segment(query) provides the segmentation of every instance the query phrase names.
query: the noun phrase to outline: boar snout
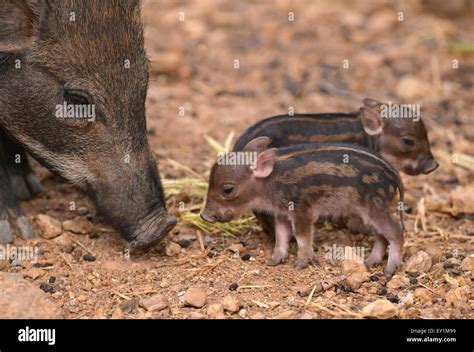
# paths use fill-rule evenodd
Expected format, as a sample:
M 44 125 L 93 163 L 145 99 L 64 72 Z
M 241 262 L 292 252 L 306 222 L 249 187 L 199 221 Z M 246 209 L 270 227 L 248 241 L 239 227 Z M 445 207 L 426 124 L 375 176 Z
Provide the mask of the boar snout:
M 177 221 L 175 217 L 168 214 L 166 208 L 165 199 L 156 162 L 152 154 L 148 151 L 140 151 L 131 155 L 130 165 L 118 162 L 114 163 L 114 167 L 106 168 L 101 166 L 104 162 L 97 166 L 97 179 L 92 180 L 89 184 L 88 194 L 92 197 L 99 211 L 118 232 L 135 248 L 146 248 L 154 245 L 174 227 Z
M 154 212 L 146 216 L 139 224 L 139 225 L 132 235 L 132 239 L 130 242 L 131 247 L 139 249 L 143 249 L 151 247 L 169 232 L 176 224 L 177 220 L 174 216 L 160 212 L 158 213 Z

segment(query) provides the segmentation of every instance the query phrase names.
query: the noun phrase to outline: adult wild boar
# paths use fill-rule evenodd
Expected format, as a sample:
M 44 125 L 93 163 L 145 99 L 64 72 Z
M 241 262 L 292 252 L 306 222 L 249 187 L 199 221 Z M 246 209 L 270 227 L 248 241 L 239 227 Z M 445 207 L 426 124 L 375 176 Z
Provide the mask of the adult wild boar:
M 166 212 L 164 195 L 155 159 L 149 147 L 146 135 L 145 103 L 148 83 L 148 62 L 145 52 L 139 0 L 0 0 L 0 237 L 3 242 L 11 241 L 13 229 L 17 226 L 24 237 L 31 237 L 31 229 L 17 204 L 17 197 L 25 198 L 40 191 L 40 186 L 27 163 L 25 151 L 49 169 L 67 179 L 87 194 L 107 220 L 135 247 L 141 248 L 151 246 L 173 228 L 177 220 Z

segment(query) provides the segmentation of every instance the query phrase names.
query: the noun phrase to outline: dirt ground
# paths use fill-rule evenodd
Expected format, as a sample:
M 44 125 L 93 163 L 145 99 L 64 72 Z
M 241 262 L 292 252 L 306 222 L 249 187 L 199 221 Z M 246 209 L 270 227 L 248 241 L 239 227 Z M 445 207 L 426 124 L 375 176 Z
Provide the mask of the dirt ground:
M 418 254 L 423 262 L 418 273 L 410 274 L 401 269 L 392 283 L 386 283 L 380 266 L 366 274 L 354 264 L 364 279 L 358 282 L 340 260 L 327 260 L 324 247 L 362 247 L 368 256 L 373 244 L 373 238 L 327 225 L 317 227 L 314 246 L 320 263 L 298 272 L 292 265 L 296 252 L 296 243 L 292 243 L 289 262 L 273 268 L 264 263 L 272 252 L 273 240 L 254 226 L 230 235 L 219 231 L 207 233 L 182 220 L 161 245 L 144 254 L 129 254 L 127 243 L 101 221 L 90 202 L 74 188 L 36 165 L 45 187 L 45 192 L 22 206 L 40 234 L 41 230 L 35 220 L 38 214 L 46 214 L 63 222 L 77 217 L 90 219 L 94 226 L 83 234 L 64 230 L 62 236 L 49 240 L 38 236 L 27 244 L 40 247 L 40 259 L 36 266 L 26 263 L 0 269 L 21 274 L 45 290 L 53 303 L 62 309 L 67 318 L 204 318 L 209 317 L 250 318 L 362 318 L 364 307 L 375 300 L 386 299 L 394 303 L 396 313 L 386 313 L 399 318 L 474 318 L 472 293 L 474 224 L 473 219 L 474 94 L 473 12 L 463 11 L 448 16 L 430 11 L 416 1 L 228 1 L 224 0 L 176 1 L 144 1 L 147 51 L 152 61 L 152 72 L 147 107 L 150 144 L 157 156 L 162 177 L 169 180 L 189 177 L 206 179 L 216 153 L 204 137 L 209 136 L 223 144 L 232 131 L 238 136 L 246 127 L 264 117 L 285 113 L 292 107 L 297 112 L 349 112 L 358 109 L 364 96 L 385 101 L 419 103 L 440 168 L 432 175 L 413 177 L 403 175 L 407 196 L 405 261 Z M 183 193 L 167 197 L 170 211 L 178 217 L 190 209 L 198 212 L 203 198 Z M 196 308 L 182 305 L 188 288 L 199 288 L 207 298 L 204 307 Z M 145 302 L 151 297 L 164 303 L 159 308 L 150 309 Z M 95 261 L 88 261 L 82 256 L 88 252 L 95 256 Z M 27 243 L 17 238 L 15 244 L 22 245 Z M 192 173 L 169 159 L 190 168 Z M 71 201 L 75 203 L 75 211 L 70 210 Z M 204 251 L 198 238 L 203 238 Z

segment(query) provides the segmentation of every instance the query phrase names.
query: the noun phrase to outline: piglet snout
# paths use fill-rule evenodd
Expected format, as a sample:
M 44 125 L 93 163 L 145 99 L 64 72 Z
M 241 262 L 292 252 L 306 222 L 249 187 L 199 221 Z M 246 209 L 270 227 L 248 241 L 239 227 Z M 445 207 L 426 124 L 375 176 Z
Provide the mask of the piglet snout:
M 213 217 L 209 215 L 205 213 L 205 211 L 200 214 L 201 219 L 207 222 L 211 223 L 215 223 L 216 221 L 217 220 L 213 218 Z
M 428 158 L 423 162 L 423 172 L 424 174 L 428 174 L 434 171 L 439 167 L 439 164 L 432 156 Z

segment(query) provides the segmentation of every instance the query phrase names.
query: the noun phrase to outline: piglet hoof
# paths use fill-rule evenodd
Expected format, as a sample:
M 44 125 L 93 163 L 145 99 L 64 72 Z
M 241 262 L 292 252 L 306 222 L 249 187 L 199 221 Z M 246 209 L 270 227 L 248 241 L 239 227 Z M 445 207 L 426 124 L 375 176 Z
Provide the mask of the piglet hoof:
M 367 269 L 369 269 L 373 268 L 376 264 L 375 262 L 369 259 L 369 260 L 364 261 L 364 264 Z
M 9 220 L 0 220 L 0 243 L 4 244 L 13 242 L 13 235 L 12 230 L 8 221 Z
M 300 270 L 306 268 L 308 266 L 309 262 L 307 259 L 297 259 L 294 264 L 294 268 L 298 270 Z
M 388 265 L 384 270 L 384 274 L 385 278 L 390 279 L 394 274 L 399 266 L 392 266 Z
M 130 241 L 130 248 L 137 250 L 141 250 L 149 248 L 156 244 L 176 225 L 177 221 L 176 217 L 166 214 L 159 221 L 156 225 L 151 228 L 147 228 Z
M 299 258 L 295 261 L 294 266 L 295 269 L 300 270 L 305 268 L 310 264 L 317 264 L 317 262 L 316 258 L 313 253 L 313 255 L 307 258 Z
M 21 238 L 25 239 L 26 240 L 33 239 L 35 235 L 35 233 L 31 224 L 27 218 L 26 216 L 22 215 L 16 221 Z
M 280 264 L 285 262 L 287 258 L 287 256 L 283 255 L 277 255 L 273 254 L 266 262 L 267 265 L 270 266 L 276 266 Z

